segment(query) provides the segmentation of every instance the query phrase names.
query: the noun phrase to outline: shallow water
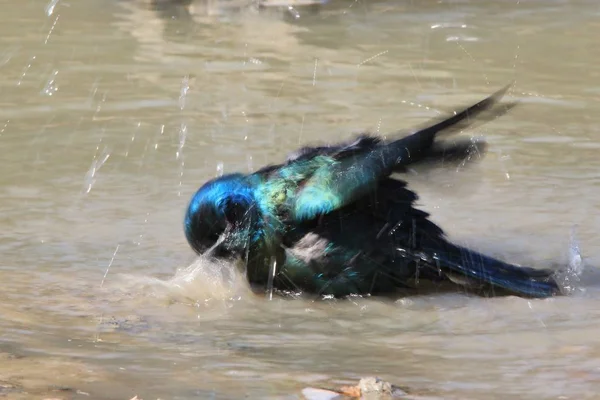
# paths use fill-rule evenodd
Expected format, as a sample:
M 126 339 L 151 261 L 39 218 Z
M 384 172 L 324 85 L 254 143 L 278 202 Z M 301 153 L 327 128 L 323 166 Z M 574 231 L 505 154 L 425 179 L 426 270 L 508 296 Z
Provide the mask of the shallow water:
M 0 14 L 0 139 L 4 172 L 0 177 L 0 207 L 5 223 L 0 235 L 0 316 L 0 395 L 9 398 L 179 399 L 300 398 L 303 386 L 335 386 L 371 374 L 443 398 L 470 399 L 592 399 L 600 389 L 600 286 L 598 237 L 600 193 L 600 74 L 597 70 L 600 9 L 595 1 L 418 1 L 332 1 L 319 10 L 297 8 L 298 15 L 278 9 L 256 10 L 230 2 L 193 3 L 188 12 L 174 7 L 156 11 L 133 1 L 11 1 Z M 485 136 L 491 146 L 484 160 L 466 169 L 421 173 L 410 177 L 411 186 L 419 191 L 421 205 L 457 241 L 512 261 L 540 267 L 566 264 L 573 227 L 587 266 L 579 290 L 570 297 L 543 300 L 470 298 L 459 294 L 405 299 L 394 302 L 372 299 L 317 302 L 261 299 L 252 295 L 230 268 L 196 261 L 182 234 L 182 216 L 189 197 L 202 182 L 222 172 L 249 171 L 278 160 L 300 144 L 344 138 L 363 129 L 385 132 L 414 126 L 437 114 L 486 96 L 511 80 L 517 81 L 510 97 L 523 103 L 514 112 L 468 133 Z

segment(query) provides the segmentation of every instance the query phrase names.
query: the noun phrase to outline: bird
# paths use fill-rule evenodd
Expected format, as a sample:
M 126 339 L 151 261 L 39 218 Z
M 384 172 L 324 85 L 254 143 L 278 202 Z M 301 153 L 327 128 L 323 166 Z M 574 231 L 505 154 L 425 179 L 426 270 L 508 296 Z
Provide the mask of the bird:
M 329 145 L 304 147 L 288 155 L 284 162 L 266 166 L 252 173 L 231 173 L 209 180 L 191 196 L 184 218 L 184 232 L 188 243 L 197 254 L 208 258 L 229 261 L 243 272 L 254 293 L 310 296 L 317 298 L 347 298 L 351 296 L 402 296 L 435 292 L 458 291 L 486 297 L 510 295 L 526 298 L 546 298 L 562 294 L 554 270 L 520 266 L 503 261 L 451 242 L 441 227 L 431 221 L 429 213 L 416 207 L 418 196 L 399 175 L 418 165 L 439 164 L 451 159 L 466 160 L 475 153 L 485 151 L 486 144 L 468 139 L 440 140 L 475 124 L 496 118 L 514 107 L 517 102 L 503 104 L 499 102 L 513 84 L 509 84 L 477 103 L 435 119 L 408 134 L 400 131 L 385 137 L 364 133 L 351 140 Z

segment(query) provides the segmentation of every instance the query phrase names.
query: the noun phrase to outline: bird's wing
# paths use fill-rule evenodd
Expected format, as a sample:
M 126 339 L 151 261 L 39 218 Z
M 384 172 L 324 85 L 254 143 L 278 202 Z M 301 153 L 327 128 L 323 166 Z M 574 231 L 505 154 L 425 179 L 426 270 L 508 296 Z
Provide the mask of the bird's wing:
M 347 205 L 375 190 L 380 180 L 387 177 L 397 169 L 419 162 L 434 154 L 434 140 L 439 133 L 451 133 L 464 128 L 477 120 L 473 119 L 488 110 L 495 118 L 500 113 L 496 112 L 492 113 L 494 107 L 512 85 L 508 85 L 481 101 L 400 139 L 365 147 L 359 151 L 345 152 L 342 156 L 335 154 L 326 154 L 320 158 L 327 159 L 303 183 L 295 197 L 291 212 L 292 218 L 297 222 L 310 220 L 320 215 L 328 213 Z M 487 118 L 478 118 L 478 122 Z
M 562 289 L 555 278 L 555 271 L 521 267 L 448 242 L 441 228 L 429 219 L 429 213 L 413 207 L 418 195 L 407 188 L 405 182 L 391 178 L 381 179 L 378 186 L 377 197 L 365 196 L 345 207 L 323 216 L 317 224 L 307 224 L 287 233 L 290 245 L 286 247 L 286 263 L 279 277 L 285 285 L 320 294 L 331 294 L 337 296 L 368 293 L 373 294 L 390 293 L 398 288 L 429 291 L 442 289 L 438 285 L 443 282 L 452 282 L 479 293 L 511 294 L 525 297 L 542 298 L 560 294 Z M 422 285 L 423 281 L 435 282 L 434 286 Z
M 355 154 L 371 150 L 381 142 L 381 138 L 373 136 L 367 133 L 365 133 L 358 136 L 355 140 L 332 145 L 309 147 L 311 146 L 304 147 L 288 155 L 286 160 L 286 164 L 308 159 L 318 156 L 327 156 L 337 158 L 335 159 L 342 158 Z

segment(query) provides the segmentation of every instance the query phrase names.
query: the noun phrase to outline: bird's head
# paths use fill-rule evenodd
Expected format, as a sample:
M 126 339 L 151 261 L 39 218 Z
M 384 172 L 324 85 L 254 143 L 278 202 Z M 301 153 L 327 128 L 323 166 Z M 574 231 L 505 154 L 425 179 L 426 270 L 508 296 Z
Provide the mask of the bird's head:
M 243 256 L 253 233 L 253 226 L 257 219 L 258 211 L 252 188 L 248 183 L 245 176 L 238 174 L 232 174 L 217 178 L 206 183 L 194 194 L 188 206 L 184 222 L 185 234 L 189 244 L 200 255 L 210 249 L 213 256 L 221 258 L 233 258 Z

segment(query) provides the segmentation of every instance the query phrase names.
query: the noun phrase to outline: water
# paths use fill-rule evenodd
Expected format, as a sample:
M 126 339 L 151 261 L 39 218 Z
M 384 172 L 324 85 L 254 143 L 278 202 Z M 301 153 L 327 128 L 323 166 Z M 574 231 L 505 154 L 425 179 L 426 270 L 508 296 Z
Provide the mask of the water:
M 229 2 L 193 3 L 188 14 L 182 8 L 149 9 L 146 4 L 127 1 L 16 1 L 7 2 L 0 17 L 0 141 L 2 145 L 0 263 L 0 394 L 10 398 L 179 399 L 300 398 L 302 387 L 352 383 L 361 376 L 376 375 L 419 392 L 450 399 L 592 399 L 600 388 L 600 293 L 598 236 L 600 185 L 600 101 L 597 42 L 600 11 L 595 1 L 332 1 L 319 11 L 305 8 L 257 10 Z M 580 281 L 584 288 L 569 297 L 545 300 L 471 298 L 460 295 L 431 296 L 390 302 L 374 299 L 316 302 L 259 299 L 249 293 L 241 278 L 225 267 L 196 261 L 182 234 L 182 217 L 188 198 L 204 180 L 223 173 L 254 170 L 302 144 L 349 137 L 353 132 L 367 129 L 384 133 L 414 126 L 432 116 L 486 96 L 513 79 L 516 83 L 510 97 L 521 99 L 523 106 L 470 134 L 484 135 L 491 145 L 485 160 L 468 169 L 417 174 L 409 179 L 421 197 L 420 203 L 457 241 L 510 260 L 535 266 L 567 265 L 573 227 L 587 268 Z

